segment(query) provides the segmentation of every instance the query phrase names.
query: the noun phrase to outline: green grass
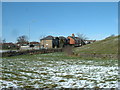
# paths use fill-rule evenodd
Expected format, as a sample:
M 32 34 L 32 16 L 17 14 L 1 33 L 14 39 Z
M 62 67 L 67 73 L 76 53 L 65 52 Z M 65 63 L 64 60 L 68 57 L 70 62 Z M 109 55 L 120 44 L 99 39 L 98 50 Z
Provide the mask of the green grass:
M 120 37 L 120 36 L 115 36 L 113 37 L 109 37 L 103 40 L 94 42 L 95 43 L 90 44 L 80 47 L 74 49 L 74 53 L 77 54 L 83 53 L 88 54 L 94 54 L 92 53 L 99 54 L 118 54 L 118 37 Z

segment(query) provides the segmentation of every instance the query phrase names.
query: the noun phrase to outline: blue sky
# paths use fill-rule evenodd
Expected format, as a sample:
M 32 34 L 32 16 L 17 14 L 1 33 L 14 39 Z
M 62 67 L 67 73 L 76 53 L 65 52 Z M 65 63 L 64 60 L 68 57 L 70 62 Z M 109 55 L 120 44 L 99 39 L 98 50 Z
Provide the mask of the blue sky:
M 40 36 L 43 35 L 64 36 L 68 36 L 72 34 L 72 33 L 76 34 L 77 33 L 81 33 L 85 35 L 90 39 L 99 40 L 104 39 L 104 38 L 113 34 L 117 35 L 118 33 L 118 3 L 116 2 L 3 2 L 2 5 L 2 37 L 6 39 L 7 42 L 16 42 L 17 37 L 18 37 L 22 35 L 27 35 L 29 38 L 29 25 L 30 27 L 30 41 L 39 41 Z

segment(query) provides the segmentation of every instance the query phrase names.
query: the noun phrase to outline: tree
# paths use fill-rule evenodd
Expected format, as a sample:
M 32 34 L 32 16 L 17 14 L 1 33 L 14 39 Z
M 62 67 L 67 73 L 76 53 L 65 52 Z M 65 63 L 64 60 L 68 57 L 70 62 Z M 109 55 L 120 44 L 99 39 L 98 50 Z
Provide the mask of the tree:
M 20 35 L 17 39 L 17 42 L 21 44 L 28 43 L 28 37 L 24 35 L 21 36 Z
M 2 43 L 6 43 L 6 39 L 4 39 L 3 38 Z
M 42 39 L 46 37 L 46 35 L 40 35 L 39 39 Z
M 2 38 L 0 36 L 0 43 L 2 43 Z
M 76 35 L 83 40 L 85 40 L 89 38 L 87 37 L 86 36 L 86 35 L 79 33 L 76 34 Z

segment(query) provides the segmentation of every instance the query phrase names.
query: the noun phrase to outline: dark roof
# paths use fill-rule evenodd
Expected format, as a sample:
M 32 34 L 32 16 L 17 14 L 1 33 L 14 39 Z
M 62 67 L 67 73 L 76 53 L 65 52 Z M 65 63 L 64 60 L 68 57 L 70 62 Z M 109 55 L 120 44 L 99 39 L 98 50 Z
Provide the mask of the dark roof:
M 83 40 L 86 41 L 91 42 L 95 42 L 97 40 Z
M 18 42 L 15 44 L 30 44 L 27 42 Z
M 65 37 L 61 36 L 59 36 L 59 39 L 67 39 Z
M 72 38 L 75 39 L 77 38 L 72 36 L 71 36 L 67 36 Z
M 39 44 L 39 42 L 30 42 L 30 44 Z
M 55 38 L 52 36 L 48 36 L 42 39 L 39 40 L 51 40 Z
M 6 45 L 12 46 L 16 44 L 12 43 L 4 43 L 1 45 L 5 45 L 8 46 Z
M 76 40 L 82 40 L 82 39 L 78 37 L 68 36 L 69 37 L 73 38 L 74 40 L 78 39 Z
M 12 43 L 2 43 L 5 45 L 15 45 Z

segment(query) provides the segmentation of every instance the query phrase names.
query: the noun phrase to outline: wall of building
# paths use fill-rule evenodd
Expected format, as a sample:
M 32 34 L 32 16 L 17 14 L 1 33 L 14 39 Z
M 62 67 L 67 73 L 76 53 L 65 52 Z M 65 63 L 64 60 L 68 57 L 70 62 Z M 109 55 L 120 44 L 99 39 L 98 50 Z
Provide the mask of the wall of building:
M 53 47 L 52 44 L 52 40 L 42 40 L 41 42 L 41 46 L 43 46 L 45 48 L 52 48 Z
M 75 44 L 75 40 L 73 38 L 69 37 L 67 38 L 70 39 L 69 44 Z

